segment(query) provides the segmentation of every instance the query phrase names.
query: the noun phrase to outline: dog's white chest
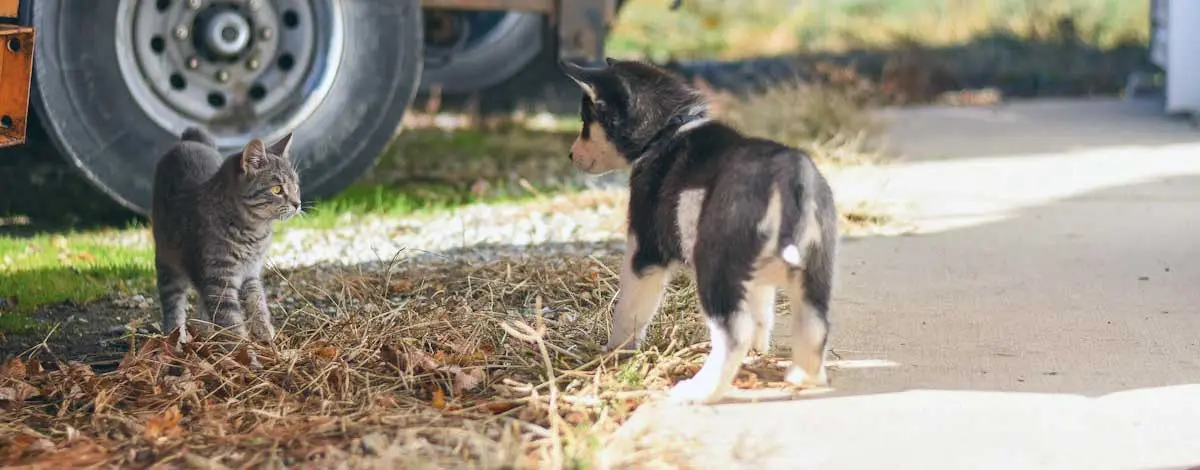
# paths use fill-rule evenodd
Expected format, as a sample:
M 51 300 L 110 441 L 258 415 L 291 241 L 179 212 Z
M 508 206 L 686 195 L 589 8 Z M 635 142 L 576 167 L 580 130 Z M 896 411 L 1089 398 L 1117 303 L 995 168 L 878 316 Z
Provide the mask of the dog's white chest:
M 686 263 L 691 263 L 699 227 L 699 218 L 705 195 L 704 189 L 691 189 L 681 191 L 676 209 L 676 223 L 679 235 L 679 241 L 682 257 Z

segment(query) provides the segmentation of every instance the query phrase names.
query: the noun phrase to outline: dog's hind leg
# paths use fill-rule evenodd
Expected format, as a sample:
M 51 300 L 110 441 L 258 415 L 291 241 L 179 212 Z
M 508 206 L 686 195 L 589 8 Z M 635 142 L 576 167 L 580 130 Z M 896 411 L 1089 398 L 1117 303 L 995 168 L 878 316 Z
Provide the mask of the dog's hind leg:
M 673 387 L 669 395 L 669 401 L 677 403 L 686 403 L 707 404 L 719 401 L 731 385 L 751 346 L 755 330 L 754 318 L 750 312 L 743 310 L 721 319 L 706 313 L 711 342 L 711 350 L 700 370 L 691 378 L 680 382 Z
M 747 288 L 747 294 L 746 305 L 754 320 L 754 333 L 751 348 L 760 355 L 766 355 L 769 351 L 771 334 L 773 329 L 775 314 L 775 302 L 778 289 L 772 285 L 758 285 Z
M 793 321 L 792 344 L 792 363 L 785 379 L 789 383 L 802 387 L 817 387 L 829 385 L 825 365 L 825 359 L 829 326 L 828 318 L 832 287 L 833 266 L 832 247 L 815 246 L 810 249 L 804 268 L 795 272 L 787 287 L 787 295 L 791 304 Z
M 694 403 L 705 404 L 719 401 L 732 382 L 755 340 L 759 327 L 757 315 L 752 309 L 766 304 L 765 287 L 748 281 L 742 281 L 727 271 L 706 270 L 702 268 L 697 278 L 697 286 L 702 311 L 706 318 L 710 336 L 711 350 L 702 367 L 692 378 L 679 383 L 670 392 L 670 401 L 678 403 Z M 700 273 L 713 273 L 706 276 Z

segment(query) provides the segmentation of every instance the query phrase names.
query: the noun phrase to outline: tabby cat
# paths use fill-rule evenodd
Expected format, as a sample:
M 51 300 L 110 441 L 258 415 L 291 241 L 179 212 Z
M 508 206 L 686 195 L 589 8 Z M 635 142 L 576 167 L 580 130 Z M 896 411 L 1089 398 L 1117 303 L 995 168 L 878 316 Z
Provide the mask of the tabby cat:
M 301 211 L 299 177 L 290 159 L 291 133 L 269 147 L 258 139 L 251 140 L 240 153 L 224 157 L 218 151 L 212 136 L 200 128 L 189 128 L 157 164 L 154 181 L 151 218 L 158 288 L 163 312 L 163 333 L 169 333 L 179 328 L 179 343 L 190 341 L 186 309 L 188 288 L 193 285 L 199 291 L 198 314 L 244 338 L 248 333 L 255 339 L 271 342 L 275 335 L 261 279 L 261 269 L 272 234 L 272 221 L 289 219 Z

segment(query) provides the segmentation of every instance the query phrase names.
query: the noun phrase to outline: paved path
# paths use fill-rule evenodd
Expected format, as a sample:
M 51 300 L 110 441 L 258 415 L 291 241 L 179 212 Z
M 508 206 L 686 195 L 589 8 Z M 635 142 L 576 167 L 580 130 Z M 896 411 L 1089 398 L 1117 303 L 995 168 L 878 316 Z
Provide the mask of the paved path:
M 684 408 L 655 406 L 639 411 L 612 449 L 619 452 L 631 442 L 700 439 L 690 464 L 698 468 L 1178 468 L 1200 465 L 1200 131 L 1160 116 L 1154 103 L 1109 101 L 1039 101 L 986 109 L 931 108 L 891 112 L 890 144 L 906 155 L 899 163 L 832 177 L 840 196 L 886 206 L 916 226 L 912 236 L 847 239 L 842 250 L 832 343 L 845 366 L 832 373 L 835 390 L 822 396 L 786 402 Z M 764 460 L 739 465 L 737 456 Z M 775 333 L 784 345 L 786 328 Z

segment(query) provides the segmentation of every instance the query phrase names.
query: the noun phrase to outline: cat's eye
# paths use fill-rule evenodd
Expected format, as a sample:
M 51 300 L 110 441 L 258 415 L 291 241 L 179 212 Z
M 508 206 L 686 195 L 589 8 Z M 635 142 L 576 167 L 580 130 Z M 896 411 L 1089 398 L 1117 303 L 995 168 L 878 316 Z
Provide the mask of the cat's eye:
M 279 195 L 282 193 L 283 189 L 280 185 L 275 185 L 270 188 L 270 192 L 275 195 Z

